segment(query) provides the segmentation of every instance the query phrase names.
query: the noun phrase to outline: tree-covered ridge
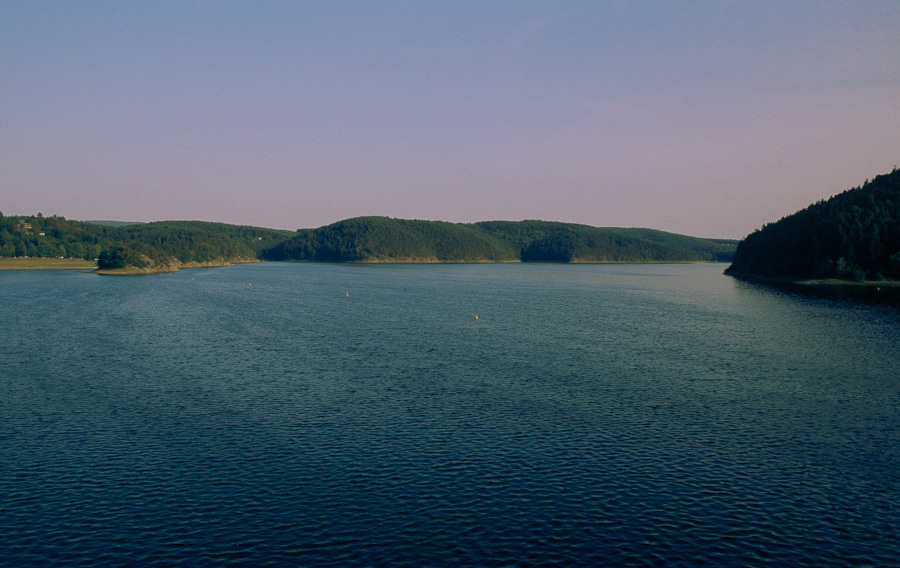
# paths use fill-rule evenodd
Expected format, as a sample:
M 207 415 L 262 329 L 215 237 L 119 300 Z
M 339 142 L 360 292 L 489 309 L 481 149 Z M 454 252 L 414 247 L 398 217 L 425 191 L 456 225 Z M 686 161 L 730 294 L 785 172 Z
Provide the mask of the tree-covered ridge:
M 799 279 L 821 279 L 832 278 L 859 281 L 869 280 L 900 279 L 900 170 L 895 169 L 890 173 L 879 176 L 861 186 L 846 191 L 827 200 L 818 202 L 796 213 L 755 231 L 739 244 L 732 264 L 725 273 L 737 275 Z
M 41 214 L 26 216 L 4 216 L 0 212 L 0 257 L 55 257 L 78 258 L 89 260 L 97 258 L 101 251 L 110 244 L 111 238 L 107 236 L 105 227 L 72 221 L 58 216 L 45 217 Z
M 469 224 L 376 217 L 353 218 L 315 229 L 305 229 L 294 232 L 198 221 L 169 221 L 127 224 L 77 222 L 54 216 L 4 217 L 0 213 L 0 256 L 69 257 L 96 259 L 100 269 L 131 269 L 147 271 L 175 270 L 180 266 L 260 259 L 285 260 L 380 262 L 478 262 L 535 261 L 580 262 L 609 261 L 635 262 L 658 261 L 668 262 L 721 260 L 734 249 L 734 242 L 700 239 L 645 229 L 615 229 L 546 221 L 493 221 Z
M 643 228 L 617 228 L 612 230 L 633 237 L 689 251 L 701 256 L 706 260 L 723 262 L 732 260 L 738 241 L 729 239 L 713 239 L 699 238 L 651 229 Z
M 687 261 L 730 261 L 737 243 L 733 241 L 703 239 L 649 229 L 631 228 L 601 228 L 578 224 L 529 220 L 520 222 L 500 221 L 480 222 L 475 225 L 515 245 L 519 250 L 519 258 L 524 261 L 596 262 Z
M 218 257 L 233 258 L 241 257 L 256 258 L 259 251 L 269 248 L 293 235 L 294 232 L 219 223 L 192 221 L 163 221 L 157 222 L 127 225 L 116 229 L 121 239 L 136 241 L 148 245 L 154 249 L 178 258 L 183 262 L 201 262 Z
M 4 216 L 0 213 L 0 256 L 17 257 L 66 257 L 90 260 L 97 259 L 99 268 L 111 269 L 128 267 L 145 268 L 152 266 L 174 266 L 193 263 L 226 262 L 243 259 L 257 259 L 259 251 L 271 247 L 294 234 L 293 232 L 251 227 L 193 221 L 171 221 L 113 226 L 66 220 L 63 216 Z
M 263 258 L 276 260 L 345 261 L 430 261 L 441 262 L 490 261 L 534 261 L 581 262 L 612 261 L 634 262 L 653 261 L 697 261 L 722 260 L 734 250 L 734 243 L 712 241 L 646 229 L 608 229 L 575 224 L 540 221 L 491 221 L 468 224 L 375 217 L 361 217 L 346 220 L 316 229 L 301 230 L 292 238 L 262 253 Z
M 500 261 L 514 258 L 515 252 L 511 246 L 483 232 L 469 226 L 445 222 L 395 219 L 383 217 L 360 217 L 345 220 L 316 229 L 301 230 L 292 238 L 263 253 L 264 258 L 275 260 L 352 261 L 389 261 L 394 260 L 447 262 L 471 260 Z
M 294 234 L 292 232 L 254 227 L 195 221 L 163 221 L 108 228 L 117 237 L 115 244 L 107 249 L 98 257 L 98 268 L 111 269 L 133 266 L 139 268 L 175 266 L 182 264 L 222 263 L 240 260 L 254 260 L 258 258 L 260 251 L 268 248 Z

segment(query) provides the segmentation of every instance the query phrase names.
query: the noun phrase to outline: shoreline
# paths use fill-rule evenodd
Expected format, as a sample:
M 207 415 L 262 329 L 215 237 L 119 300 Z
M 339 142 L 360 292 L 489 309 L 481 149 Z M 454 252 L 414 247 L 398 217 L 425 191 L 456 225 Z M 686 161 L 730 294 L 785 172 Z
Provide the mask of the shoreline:
M 263 260 L 263 262 L 310 263 L 335 264 L 565 264 L 575 265 L 582 264 L 726 264 L 728 261 L 706 260 L 647 260 L 643 261 L 637 260 L 586 260 L 574 259 L 570 261 L 523 261 L 519 259 L 497 260 L 474 259 L 468 260 L 406 259 L 376 259 L 354 260 Z
M 794 285 L 808 287 L 848 287 L 871 288 L 879 289 L 882 288 L 900 288 L 900 281 L 896 280 L 883 280 L 877 281 L 867 280 L 862 282 L 829 278 L 803 278 L 771 277 L 735 272 L 729 272 L 726 270 L 723 274 L 742 280 L 766 283 Z
M 0 260 L 0 270 L 89 270 L 97 268 L 97 262 L 80 259 L 62 258 L 53 257 L 51 258 L 46 257 L 2 257 Z
M 257 259 L 233 259 L 228 261 L 222 260 L 211 261 L 202 263 L 194 262 L 182 263 L 178 261 L 168 264 L 143 268 L 131 267 L 112 269 L 104 269 L 96 268 L 93 273 L 105 276 L 134 276 L 158 274 L 172 273 L 177 272 L 182 269 L 227 267 L 237 264 L 246 264 L 262 262 Z
M 596 260 L 546 261 L 522 261 L 518 259 L 502 260 L 474 259 L 470 260 L 408 259 L 373 259 L 344 261 L 287 260 L 279 261 L 273 260 L 251 259 L 218 260 L 201 263 L 194 262 L 182 263 L 178 261 L 144 268 L 131 267 L 112 269 L 99 269 L 96 262 L 76 259 L 63 259 L 40 257 L 0 257 L 0 270 L 89 270 L 96 274 L 107 276 L 128 276 L 173 273 L 182 269 L 224 267 L 242 264 L 265 262 L 344 264 L 544 264 L 674 264 L 714 264 L 722 261 L 673 261 L 659 260 L 637 261 Z M 894 285 L 900 286 L 900 281 Z

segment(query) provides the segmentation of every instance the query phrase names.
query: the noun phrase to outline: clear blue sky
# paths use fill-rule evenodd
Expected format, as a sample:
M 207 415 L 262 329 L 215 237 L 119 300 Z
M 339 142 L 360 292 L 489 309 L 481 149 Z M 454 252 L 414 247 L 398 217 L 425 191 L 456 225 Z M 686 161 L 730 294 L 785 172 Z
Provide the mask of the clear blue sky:
M 700 236 L 739 238 L 767 223 L 894 168 L 900 157 L 900 1 L 583 2 L 573 1 L 371 2 L 61 2 L 0 0 L 0 210 L 5 214 L 55 214 L 74 219 L 162 220 L 195 219 L 290 229 L 319 226 L 352 216 L 372 215 L 453 221 L 543 219 L 607 226 L 641 226 Z

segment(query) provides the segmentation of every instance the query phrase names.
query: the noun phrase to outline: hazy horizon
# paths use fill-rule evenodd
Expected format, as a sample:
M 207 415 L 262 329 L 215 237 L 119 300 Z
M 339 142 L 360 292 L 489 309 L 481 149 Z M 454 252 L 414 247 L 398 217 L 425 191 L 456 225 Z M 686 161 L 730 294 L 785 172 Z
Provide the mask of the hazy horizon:
M 0 3 L 0 51 L 4 64 L 0 93 L 0 211 L 8 215 L 61 215 L 71 219 L 139 221 L 197 220 L 294 230 L 366 215 L 459 222 L 537 219 L 610 227 L 643 227 L 700 237 L 739 239 L 763 225 L 892 170 L 900 161 L 900 3 L 876 2 L 646 2 L 395 2 L 371 4 L 321 2 L 209 3 Z

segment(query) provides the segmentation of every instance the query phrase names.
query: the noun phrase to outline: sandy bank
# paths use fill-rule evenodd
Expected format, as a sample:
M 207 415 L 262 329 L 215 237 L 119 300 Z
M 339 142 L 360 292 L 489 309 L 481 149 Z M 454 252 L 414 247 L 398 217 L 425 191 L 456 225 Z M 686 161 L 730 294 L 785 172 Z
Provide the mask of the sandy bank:
M 235 264 L 243 264 L 261 262 L 257 259 L 235 259 L 225 260 L 219 259 L 212 261 L 200 263 L 194 262 L 182 263 L 175 258 L 166 263 L 158 263 L 149 267 L 141 268 L 132 266 L 116 269 L 95 269 L 94 273 L 102 275 L 127 276 L 156 274 L 177 272 L 182 269 L 217 267 L 224 267 L 231 266 Z

